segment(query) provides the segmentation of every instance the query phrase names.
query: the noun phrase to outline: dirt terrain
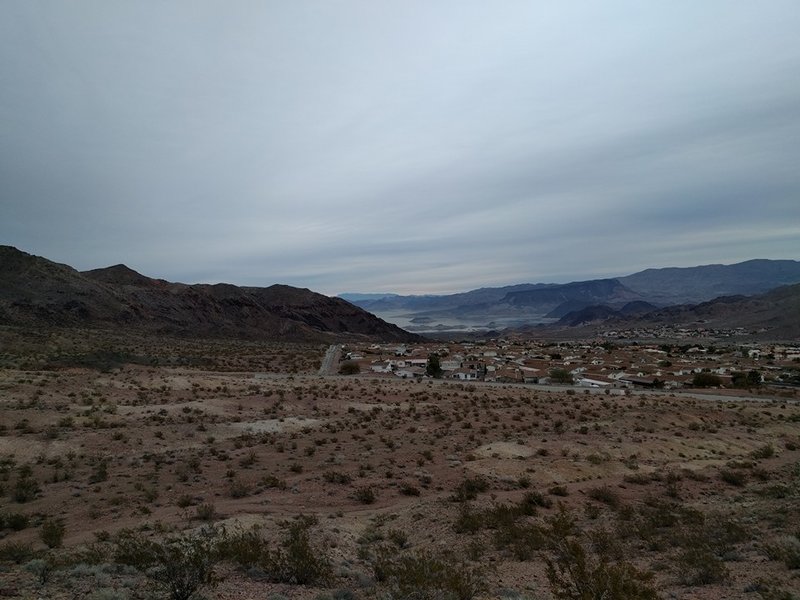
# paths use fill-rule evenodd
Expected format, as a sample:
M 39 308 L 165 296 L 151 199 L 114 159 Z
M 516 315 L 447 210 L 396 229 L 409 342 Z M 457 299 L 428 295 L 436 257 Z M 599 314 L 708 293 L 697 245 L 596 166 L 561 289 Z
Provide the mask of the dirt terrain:
M 125 363 L 107 368 L 31 368 L 37 357 L 0 369 L 0 525 L 0 597 L 113 598 L 171 597 L 119 550 L 127 530 L 153 540 L 191 538 L 209 524 L 228 535 L 256 532 L 263 547 L 289 549 L 288 532 L 301 530 L 315 558 L 325 563 L 320 578 L 282 577 L 270 570 L 270 558 L 246 560 L 240 546 L 214 561 L 215 582 L 199 587 L 206 598 L 398 598 L 413 587 L 421 598 L 549 598 L 569 588 L 569 571 L 583 555 L 586 578 L 607 572 L 639 583 L 618 598 L 796 598 L 800 585 L 800 409 L 796 395 L 702 399 L 678 393 L 584 390 L 542 391 L 522 385 L 496 385 L 317 375 L 326 346 L 295 346 L 275 351 L 284 361 L 229 363 L 236 352 L 221 343 L 203 365 L 153 366 Z M 425 576 L 454 582 L 431 587 Z

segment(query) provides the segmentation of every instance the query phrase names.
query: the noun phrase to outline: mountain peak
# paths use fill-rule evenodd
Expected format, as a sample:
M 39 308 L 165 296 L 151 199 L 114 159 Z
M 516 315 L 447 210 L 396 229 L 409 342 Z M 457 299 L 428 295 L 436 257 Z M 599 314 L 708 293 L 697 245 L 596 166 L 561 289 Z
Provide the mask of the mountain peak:
M 156 281 L 143 275 L 123 264 L 119 264 L 108 267 L 81 272 L 83 275 L 100 282 L 115 285 L 127 285 L 144 286 L 153 285 Z

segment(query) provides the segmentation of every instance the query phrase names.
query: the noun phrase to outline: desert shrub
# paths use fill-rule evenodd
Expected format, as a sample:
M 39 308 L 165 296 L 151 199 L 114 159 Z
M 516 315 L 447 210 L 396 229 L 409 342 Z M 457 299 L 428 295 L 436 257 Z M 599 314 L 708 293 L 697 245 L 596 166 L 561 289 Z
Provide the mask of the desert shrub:
M 344 485 L 348 484 L 352 482 L 352 477 L 348 474 L 335 471 L 328 471 L 323 474 L 324 480 L 329 483 Z
M 221 558 L 234 563 L 246 569 L 250 569 L 261 565 L 267 555 L 268 546 L 257 528 L 253 528 L 249 530 L 239 530 L 223 535 L 218 544 L 218 551 Z
M 703 585 L 718 583 L 726 579 L 728 575 L 728 571 L 723 562 L 708 546 L 700 546 L 684 549 L 678 556 L 676 562 L 682 583 L 692 586 Z
M 547 527 L 543 532 L 547 540 L 547 551 L 543 556 L 546 567 L 546 572 L 553 596 L 559 600 L 657 600 L 658 596 L 651 582 L 652 573 L 641 571 L 626 561 L 614 561 L 604 552 L 589 553 L 581 542 L 573 519 L 562 509 L 559 513 L 547 520 Z
M 92 472 L 88 480 L 90 484 L 94 484 L 103 482 L 108 479 L 108 459 L 101 459 L 95 464 Z
M 86 596 L 86 600 L 127 600 L 130 596 L 127 590 L 103 587 L 93 591 Z
M 759 582 L 754 586 L 762 600 L 800 600 L 800 595 L 797 595 L 791 591 L 779 588 L 775 588 L 765 584 L 764 582 Z
M 214 568 L 218 560 L 218 531 L 212 528 L 204 528 L 197 533 L 171 537 L 161 540 L 150 540 L 130 530 L 120 531 L 115 542 L 115 559 L 119 564 L 130 565 L 140 570 L 152 581 L 155 586 L 172 600 L 188 600 L 196 595 L 201 588 L 215 584 Z
M 20 564 L 34 556 L 34 552 L 31 545 L 23 542 L 10 541 L 0 545 L 0 562 L 10 562 Z
M 20 503 L 24 503 L 29 502 L 35 499 L 39 492 L 40 488 L 36 480 L 32 477 L 28 475 L 21 475 L 17 479 L 12 492 L 12 496 L 15 502 Z
M 762 548 L 769 559 L 783 562 L 787 568 L 793 570 L 800 569 L 800 540 L 795 536 L 785 536 L 777 540 L 766 544 Z
M 476 477 L 474 478 L 467 478 L 464 480 L 457 486 L 451 499 L 456 502 L 464 502 L 474 500 L 476 499 L 478 494 L 487 491 L 489 488 L 489 483 L 484 479 L 480 477 Z
M 272 488 L 276 489 L 285 490 L 287 486 L 285 480 L 280 479 L 273 475 L 264 475 L 259 481 L 259 485 L 268 488 Z
M 0 515 L 0 526 L 16 531 L 20 531 L 28 527 L 30 522 L 29 516 L 22 513 L 10 513 L 6 515 Z
M 413 598 L 417 600 L 470 600 L 485 590 L 485 583 L 481 571 L 465 562 L 446 557 L 436 556 L 426 550 L 392 557 L 383 556 L 380 568 L 381 580 L 385 580 L 393 598 Z
M 747 474 L 743 472 L 731 469 L 724 469 L 720 471 L 720 476 L 721 480 L 730 485 L 738 487 L 742 487 L 746 485 L 747 479 Z
M 247 481 L 236 478 L 230 482 L 229 489 L 229 494 L 231 498 L 238 499 L 249 496 L 252 492 L 252 487 Z
M 516 560 L 529 560 L 533 558 L 536 551 L 542 547 L 544 540 L 540 527 L 525 522 L 520 518 L 535 515 L 538 506 L 542 504 L 547 505 L 550 500 L 535 492 L 529 492 L 519 502 L 510 504 L 500 503 L 483 510 L 473 510 L 466 502 L 462 507 L 453 527 L 457 533 L 476 533 L 484 529 L 492 530 L 495 548 L 509 552 Z
M 558 485 L 550 487 L 547 492 L 551 495 L 562 497 L 565 497 L 569 495 L 567 488 L 563 486 Z
M 763 497 L 777 499 L 783 499 L 789 497 L 791 494 L 791 489 L 786 484 L 776 484 L 755 490 L 758 495 Z
M 65 525 L 62 519 L 48 519 L 43 523 L 39 532 L 40 538 L 48 548 L 58 548 L 62 546 L 64 534 L 65 534 Z
M 355 499 L 363 504 L 372 504 L 377 500 L 377 496 L 373 488 L 369 487 L 361 487 L 355 491 L 354 496 Z
M 409 543 L 407 534 L 404 531 L 396 529 L 390 529 L 387 534 L 387 538 L 395 544 L 398 548 L 402 549 L 408 547 Z
M 553 505 L 553 500 L 536 491 L 526 493 L 520 505 L 526 505 L 547 508 L 551 508 Z
M 53 565 L 48 560 L 37 558 L 30 561 L 23 566 L 24 570 L 35 576 L 39 585 L 44 586 L 47 582 L 53 569 Z
M 608 486 L 604 486 L 588 490 L 587 495 L 593 499 L 603 503 L 613 508 L 618 506 L 620 502 L 618 494 Z
M 266 553 L 262 562 L 262 566 L 272 580 L 278 582 L 302 585 L 323 585 L 331 579 L 332 569 L 328 556 L 320 549 L 313 546 L 310 540 L 310 528 L 318 522 L 313 517 L 301 516 L 286 525 L 286 534 L 280 548 Z
M 494 543 L 496 548 L 508 552 L 515 560 L 526 561 L 533 559 L 537 551 L 541 550 L 546 542 L 540 527 L 526 523 L 510 522 L 498 527 L 494 534 Z
M 704 516 L 700 512 L 676 503 L 650 497 L 643 504 L 638 505 L 634 515 L 625 515 L 623 510 L 618 510 L 619 524 L 618 532 L 621 537 L 635 535 L 646 543 L 651 550 L 663 550 L 670 546 L 680 543 L 682 533 L 686 530 L 693 531 L 704 525 Z
M 217 514 L 214 504 L 210 503 L 204 503 L 197 506 L 193 518 L 198 520 L 207 521 L 212 521 L 216 518 Z
M 486 527 L 486 519 L 481 511 L 473 511 L 469 505 L 465 503 L 461 508 L 454 524 L 454 528 L 457 533 L 475 533 Z
M 732 551 L 735 544 L 747 541 L 749 537 L 748 530 L 739 522 L 727 515 L 721 514 L 710 514 L 703 519 L 702 523 L 696 523 L 688 528 L 682 545 L 690 547 L 704 544 L 717 555 L 722 556 Z
M 399 490 L 400 494 L 407 496 L 420 496 L 420 492 L 419 488 L 410 483 L 406 483 L 402 483 Z
M 755 459 L 765 459 L 773 457 L 775 454 L 775 447 L 770 443 L 753 450 L 750 454 L 751 457 Z
M 652 478 L 648 474 L 642 473 L 624 474 L 623 480 L 627 483 L 639 485 L 647 485 L 652 482 Z
M 176 501 L 176 505 L 180 508 L 187 508 L 195 504 L 195 498 L 190 494 L 181 494 Z

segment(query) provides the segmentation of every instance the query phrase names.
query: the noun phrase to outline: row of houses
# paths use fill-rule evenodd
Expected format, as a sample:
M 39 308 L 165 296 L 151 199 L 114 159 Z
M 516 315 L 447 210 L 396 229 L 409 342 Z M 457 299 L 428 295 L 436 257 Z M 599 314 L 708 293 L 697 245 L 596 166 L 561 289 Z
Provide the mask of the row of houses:
M 639 344 L 617 345 L 599 340 L 595 342 L 562 344 L 540 343 L 458 343 L 411 346 L 384 346 L 375 344 L 358 352 L 351 352 L 348 357 L 359 362 L 363 371 L 406 378 L 425 378 L 428 357 L 432 352 L 439 355 L 443 378 L 461 381 L 481 381 L 507 383 L 551 383 L 553 370 L 561 371 L 559 380 L 571 379 L 575 386 L 602 388 L 663 387 L 670 389 L 689 384 L 697 372 L 715 373 L 725 383 L 730 381 L 732 372 L 754 368 L 767 369 L 761 357 L 779 355 L 785 362 L 797 357 L 797 347 L 757 347 L 721 352 L 698 346 L 680 348 Z

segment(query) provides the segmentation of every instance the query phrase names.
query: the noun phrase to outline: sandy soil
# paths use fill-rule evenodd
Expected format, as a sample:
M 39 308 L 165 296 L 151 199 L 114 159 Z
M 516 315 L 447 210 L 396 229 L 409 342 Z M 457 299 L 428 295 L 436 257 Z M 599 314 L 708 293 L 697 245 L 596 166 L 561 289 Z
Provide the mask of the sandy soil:
M 654 574 L 654 584 L 663 598 L 758 598 L 758 589 L 800 590 L 799 574 L 765 550 L 772 540 L 800 532 L 800 407 L 793 400 L 767 401 L 727 396 L 724 402 L 681 394 L 607 395 L 570 390 L 546 391 L 523 386 L 471 385 L 335 376 L 257 376 L 255 372 L 216 372 L 181 368 L 125 366 L 109 374 L 77 369 L 58 371 L 0 370 L 0 454 L 3 491 L 0 513 L 26 515 L 30 524 L 18 531 L 6 526 L 0 544 L 22 543 L 42 552 L 41 525 L 47 518 L 65 520 L 64 547 L 49 552 L 70 555 L 125 528 L 142 528 L 149 533 L 199 527 L 199 508 L 212 506 L 216 522 L 261 527 L 269 539 L 279 539 L 282 521 L 302 513 L 318 517 L 312 538 L 329 554 L 337 577 L 326 589 L 270 583 L 228 564 L 220 565 L 221 583 L 205 594 L 211 598 L 265 598 L 274 593 L 293 598 L 314 598 L 324 590 L 348 589 L 358 597 L 380 597 L 384 589 L 374 579 L 370 555 L 396 531 L 406 539 L 404 552 L 453 553 L 486 571 L 484 597 L 550 598 L 551 591 L 540 552 L 523 561 L 496 540 L 496 530 L 457 533 L 455 525 L 465 505 L 453 499 L 464 480 L 482 480 L 486 485 L 468 504 L 473 511 L 488 511 L 501 503 L 518 503 L 528 492 L 538 491 L 547 501 L 522 522 L 542 525 L 562 507 L 573 515 L 589 548 L 589 531 L 609 531 L 619 544 L 623 558 Z M 663 502 L 702 512 L 712 522 L 720 515 L 746 530 L 719 560 L 728 574 L 706 586 L 682 580 L 681 549 L 656 537 L 636 537 L 638 511 Z M 113 588 L 130 598 L 140 575 L 111 573 L 75 576 L 74 565 L 58 569 L 47 584 L 46 597 L 69 598 L 88 585 Z M 5 561 L 0 596 L 31 597 L 41 592 L 33 575 L 12 561 Z M 20 479 L 34 479 L 38 490 L 19 502 L 15 495 Z M 358 491 L 371 489 L 376 499 L 368 505 Z M 724 473 L 741 474 L 741 484 L 724 480 Z M 689 533 L 676 524 L 675 539 Z

